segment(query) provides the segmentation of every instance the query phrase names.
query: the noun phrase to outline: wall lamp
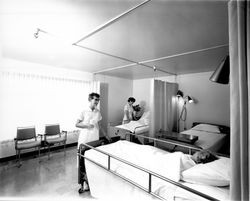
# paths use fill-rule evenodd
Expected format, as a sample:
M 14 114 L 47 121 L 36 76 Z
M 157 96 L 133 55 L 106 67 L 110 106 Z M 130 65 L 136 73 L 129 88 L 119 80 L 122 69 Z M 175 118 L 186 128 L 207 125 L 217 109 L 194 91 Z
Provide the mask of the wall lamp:
M 186 102 L 192 103 L 193 101 L 193 99 L 189 96 L 188 95 L 184 98 L 182 97 L 184 97 L 184 93 L 180 90 L 178 90 L 176 95 L 179 99 L 180 97 L 184 99 L 184 105 Z
M 184 95 L 182 91 L 180 90 L 178 90 L 176 95 L 178 98 L 182 97 L 182 99 Z
M 187 101 L 189 103 L 193 103 L 194 101 L 191 97 L 187 95 L 187 96 L 184 97 L 184 93 L 180 90 L 178 90 L 176 95 L 178 98 L 179 101 L 179 98 L 183 98 L 184 102 L 180 115 L 178 118 L 177 125 L 177 132 L 179 132 L 179 123 L 181 119 L 184 123 L 184 130 L 186 130 L 186 124 L 187 112 L 186 105 Z
M 218 67 L 211 76 L 209 80 L 217 83 L 223 84 L 227 84 L 229 83 L 230 67 L 229 59 L 229 55 L 227 55 L 222 61 Z
M 194 101 L 190 96 L 186 96 L 184 100 L 185 105 L 187 103 L 185 102 L 193 103 Z

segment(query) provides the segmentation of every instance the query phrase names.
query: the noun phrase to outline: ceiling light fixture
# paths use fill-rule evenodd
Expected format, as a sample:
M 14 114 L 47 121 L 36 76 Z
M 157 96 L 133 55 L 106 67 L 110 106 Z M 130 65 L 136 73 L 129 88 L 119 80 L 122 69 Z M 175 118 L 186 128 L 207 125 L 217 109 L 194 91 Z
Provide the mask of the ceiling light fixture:
M 211 76 L 209 80 L 217 83 L 224 84 L 228 84 L 229 82 L 230 68 L 229 57 L 227 54 L 218 67 Z

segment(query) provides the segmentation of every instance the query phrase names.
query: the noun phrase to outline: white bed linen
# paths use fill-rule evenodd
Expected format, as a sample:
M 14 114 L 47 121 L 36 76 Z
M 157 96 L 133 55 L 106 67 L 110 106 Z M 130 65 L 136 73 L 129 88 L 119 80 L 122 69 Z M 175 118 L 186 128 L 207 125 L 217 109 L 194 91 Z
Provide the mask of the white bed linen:
M 214 133 L 205 131 L 190 129 L 182 132 L 181 133 L 183 134 L 194 135 L 198 136 L 198 140 L 195 143 L 195 145 L 200 147 L 203 149 L 207 149 L 211 151 L 216 152 L 220 149 L 225 141 L 227 134 L 219 133 Z
M 175 181 L 179 181 L 180 177 L 180 153 L 170 154 L 167 152 L 151 146 L 141 145 L 136 144 L 126 141 L 119 141 L 112 144 L 99 147 L 103 151 L 107 152 L 150 170 L 154 172 L 169 178 Z M 101 199 L 138 200 L 153 199 L 153 197 L 118 177 L 95 165 L 90 162 L 86 161 L 86 169 L 92 196 Z M 178 194 L 178 199 L 189 198 L 194 199 L 193 195 L 185 194 L 184 190 L 177 190 L 180 188 L 154 177 L 152 179 L 152 191 L 169 200 L 173 200 Z M 111 160 L 111 170 L 112 170 L 132 180 L 146 188 L 148 187 L 148 174 L 113 160 Z M 104 155 L 93 150 L 85 151 L 86 156 L 94 160 L 107 167 L 107 156 Z M 210 189 L 211 195 L 217 195 L 218 188 L 214 187 L 209 187 Z
M 130 121 L 129 123 L 116 126 L 116 128 L 118 128 L 130 131 L 130 132 L 138 134 L 143 133 L 149 131 L 149 126 L 144 124 L 139 121 Z

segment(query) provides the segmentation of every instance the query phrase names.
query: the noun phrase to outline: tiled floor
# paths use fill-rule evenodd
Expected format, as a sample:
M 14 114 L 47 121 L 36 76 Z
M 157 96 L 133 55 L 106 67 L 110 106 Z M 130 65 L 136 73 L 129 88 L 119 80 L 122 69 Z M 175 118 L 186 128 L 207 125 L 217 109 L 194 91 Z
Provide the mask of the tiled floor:
M 50 160 L 49 161 L 47 155 L 43 154 L 41 156 L 41 162 L 39 163 L 37 158 L 32 157 L 30 158 L 22 159 L 22 165 L 19 169 L 14 161 L 6 163 L 0 165 L 0 200 L 53 200 L 76 200 L 84 198 L 84 200 L 88 199 L 92 199 L 89 192 L 81 194 L 78 193 L 79 186 L 77 182 L 77 152 L 76 147 L 67 148 L 66 156 L 64 156 L 64 152 L 56 151 L 52 152 Z

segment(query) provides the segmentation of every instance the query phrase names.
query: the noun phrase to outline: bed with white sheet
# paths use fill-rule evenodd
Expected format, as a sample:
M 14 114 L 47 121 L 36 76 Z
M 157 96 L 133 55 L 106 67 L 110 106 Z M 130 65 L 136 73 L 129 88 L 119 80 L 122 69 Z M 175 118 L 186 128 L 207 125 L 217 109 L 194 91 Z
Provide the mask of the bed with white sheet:
M 116 125 L 113 123 L 108 124 L 110 125 L 109 133 L 110 137 L 113 137 L 118 135 L 122 137 L 122 138 L 126 138 L 126 134 L 129 133 L 138 134 L 138 135 L 147 133 L 149 130 L 149 111 L 145 112 L 144 113 L 140 119 L 136 121 L 130 121 L 129 123 L 125 124 L 120 124 Z
M 207 149 L 213 152 L 218 152 L 228 141 L 230 133 L 230 131 L 229 127 L 220 125 L 206 123 L 202 123 L 194 122 L 192 128 L 188 130 L 181 132 L 183 134 L 193 135 L 198 136 L 198 140 L 193 144 L 203 149 Z
M 86 151 L 84 155 L 85 159 L 85 163 L 91 194 L 93 197 L 104 200 L 148 200 L 155 199 L 156 197 L 167 200 L 201 200 L 206 199 L 190 192 L 192 189 L 197 191 L 206 195 L 208 200 L 229 200 L 229 184 L 230 180 L 229 175 L 229 158 L 221 157 L 217 160 L 206 164 L 199 164 L 187 169 L 183 171 L 183 157 L 185 154 L 178 152 L 170 153 L 149 145 L 140 145 L 123 140 L 114 143 L 97 147 L 98 151 L 94 149 Z M 190 187 L 189 192 L 180 187 L 182 186 Z M 151 184 L 149 181 L 149 175 L 151 175 Z M 108 153 L 110 156 L 100 152 Z M 167 181 L 161 179 L 163 176 Z M 170 183 L 177 183 L 177 186 Z M 102 167 L 98 166 L 96 163 L 100 164 Z M 132 166 L 125 163 L 133 164 Z M 134 184 L 139 185 L 139 187 L 135 186 Z M 125 178 L 127 181 L 121 178 Z M 135 167 L 140 167 L 139 169 Z M 148 191 L 149 193 L 144 193 Z

